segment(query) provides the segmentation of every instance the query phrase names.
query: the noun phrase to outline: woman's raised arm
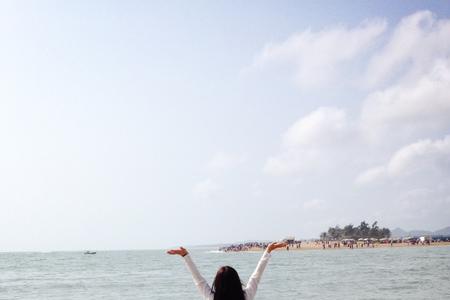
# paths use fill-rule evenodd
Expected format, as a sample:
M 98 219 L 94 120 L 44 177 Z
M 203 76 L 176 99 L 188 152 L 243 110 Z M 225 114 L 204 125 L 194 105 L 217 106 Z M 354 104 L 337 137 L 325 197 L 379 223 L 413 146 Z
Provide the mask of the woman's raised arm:
M 257 289 L 259 283 L 263 273 L 271 255 L 272 251 L 278 248 L 286 247 L 286 243 L 275 242 L 270 244 L 264 252 L 258 263 L 257 267 L 250 277 L 245 289 L 246 296 L 246 300 L 252 300 L 255 296 Z
M 202 276 L 194 263 L 188 252 L 185 248 L 181 247 L 179 249 L 175 249 L 167 251 L 168 254 L 173 255 L 179 255 L 183 257 L 185 261 L 187 267 L 190 272 L 191 272 L 194 282 L 198 289 L 200 293 L 204 298 L 205 299 L 213 299 L 213 294 L 210 287 L 207 282 Z

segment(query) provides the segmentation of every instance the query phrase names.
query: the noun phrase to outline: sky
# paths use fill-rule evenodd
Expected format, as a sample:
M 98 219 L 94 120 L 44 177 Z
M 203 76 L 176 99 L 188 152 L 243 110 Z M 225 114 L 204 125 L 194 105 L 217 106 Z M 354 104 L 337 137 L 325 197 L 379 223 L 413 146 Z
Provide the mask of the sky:
M 39 251 L 101 249 L 161 249 L 174 246 L 237 242 L 248 240 L 276 240 L 286 237 L 315 238 L 330 226 L 378 221 L 381 227 L 436 230 L 450 225 L 450 6 L 447 1 L 29 1 L 0 1 L 0 237 L 0 251 Z

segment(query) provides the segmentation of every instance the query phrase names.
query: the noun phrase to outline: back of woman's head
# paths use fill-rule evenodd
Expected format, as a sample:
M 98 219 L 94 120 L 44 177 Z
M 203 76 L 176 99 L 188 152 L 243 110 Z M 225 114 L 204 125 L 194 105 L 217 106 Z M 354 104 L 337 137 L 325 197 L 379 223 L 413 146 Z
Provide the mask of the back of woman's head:
M 245 296 L 239 276 L 236 270 L 229 266 L 224 266 L 219 269 L 214 280 L 212 289 L 214 293 L 214 300 L 245 300 Z

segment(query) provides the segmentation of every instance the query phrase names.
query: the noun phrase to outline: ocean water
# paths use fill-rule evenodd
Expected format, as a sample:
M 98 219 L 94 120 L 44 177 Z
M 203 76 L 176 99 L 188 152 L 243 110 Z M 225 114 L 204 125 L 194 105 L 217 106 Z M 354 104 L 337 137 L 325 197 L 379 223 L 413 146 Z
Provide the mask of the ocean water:
M 256 298 L 261 299 L 436 299 L 450 299 L 450 247 L 420 247 L 416 248 L 390 248 L 342 250 L 324 250 L 277 252 L 273 254 L 261 281 Z M 201 299 L 181 258 L 167 255 L 162 251 L 150 251 L 113 251 L 99 252 L 95 255 L 85 255 L 81 252 L 27 253 L 0 253 L 0 299 L 71 299 L 75 300 L 102 299 L 182 299 L 187 300 Z M 261 253 L 219 253 L 206 249 L 194 249 L 190 253 L 205 278 L 210 282 L 219 266 L 230 265 L 236 268 L 245 283 L 258 261 Z

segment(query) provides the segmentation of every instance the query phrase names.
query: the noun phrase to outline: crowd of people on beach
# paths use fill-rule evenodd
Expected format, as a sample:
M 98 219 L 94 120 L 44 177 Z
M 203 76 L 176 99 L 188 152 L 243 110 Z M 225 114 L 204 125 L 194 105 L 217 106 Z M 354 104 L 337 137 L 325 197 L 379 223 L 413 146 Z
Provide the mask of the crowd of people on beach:
M 220 246 L 219 250 L 225 252 L 231 252 L 248 251 L 255 248 L 260 249 L 266 249 L 269 243 L 265 242 L 245 242 L 247 243 L 233 244 L 227 246 L 221 247 Z
M 326 249 L 347 248 L 351 249 L 358 248 L 373 248 L 383 246 L 398 246 L 431 245 L 432 242 L 448 242 L 449 239 L 432 240 L 431 238 L 422 237 L 414 238 L 407 237 L 409 238 L 393 238 L 379 239 L 369 238 L 332 240 L 319 240 L 321 239 L 304 241 L 303 242 L 305 249 Z M 267 242 L 254 242 L 237 243 L 225 246 L 219 248 L 219 251 L 228 252 L 253 251 L 258 251 L 266 249 L 269 243 Z M 286 250 L 302 248 L 302 241 L 293 239 L 282 240 L 287 243 Z
M 263 250 L 267 248 L 267 246 L 271 243 L 267 242 L 247 242 L 245 243 L 233 244 L 219 248 L 219 251 L 228 252 L 250 251 L 253 250 Z M 291 240 L 286 240 L 285 242 L 287 243 L 286 250 L 288 250 L 291 248 L 297 248 L 295 249 L 301 248 L 301 241 Z

